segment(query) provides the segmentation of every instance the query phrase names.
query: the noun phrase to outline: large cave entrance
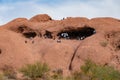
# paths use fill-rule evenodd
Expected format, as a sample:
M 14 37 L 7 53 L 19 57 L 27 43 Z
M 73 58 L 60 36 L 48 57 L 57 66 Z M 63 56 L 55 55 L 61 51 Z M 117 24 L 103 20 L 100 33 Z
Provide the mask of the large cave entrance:
M 85 26 L 85 27 L 80 28 L 78 29 L 74 29 L 63 31 L 57 34 L 57 35 L 59 38 L 59 39 L 63 38 L 64 39 L 73 39 L 82 40 L 90 36 L 91 36 L 96 33 L 95 29 L 90 27 Z
M 22 34 L 27 38 L 32 38 L 36 37 L 37 34 L 34 32 L 27 32 Z

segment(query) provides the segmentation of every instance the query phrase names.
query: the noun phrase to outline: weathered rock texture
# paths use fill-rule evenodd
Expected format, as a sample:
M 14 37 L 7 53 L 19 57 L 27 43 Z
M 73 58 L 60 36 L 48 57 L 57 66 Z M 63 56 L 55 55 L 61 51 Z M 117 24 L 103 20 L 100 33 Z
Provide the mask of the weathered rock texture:
M 24 65 L 29 63 L 33 63 L 37 61 L 44 62 L 48 64 L 51 68 L 52 70 L 61 69 L 63 70 L 64 75 L 68 75 L 71 71 L 75 71 L 81 68 L 79 67 L 84 64 L 85 59 L 90 59 L 95 62 L 104 65 L 111 65 L 120 70 L 120 20 L 112 18 L 97 18 L 89 19 L 81 17 L 74 17 L 76 18 L 69 17 L 62 20 L 54 20 L 49 16 L 45 14 L 41 14 L 43 15 L 38 15 L 34 17 L 29 20 L 25 18 L 19 18 L 12 21 L 0 27 L 0 68 L 1 68 L 7 65 L 7 66 L 11 66 L 15 68 L 16 69 L 18 69 Z

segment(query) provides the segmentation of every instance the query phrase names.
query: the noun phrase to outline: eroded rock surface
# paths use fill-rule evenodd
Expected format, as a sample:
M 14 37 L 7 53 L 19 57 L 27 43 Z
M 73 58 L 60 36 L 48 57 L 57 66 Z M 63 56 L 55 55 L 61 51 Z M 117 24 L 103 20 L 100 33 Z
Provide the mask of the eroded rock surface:
M 52 70 L 59 69 L 63 70 L 64 75 L 69 75 L 70 72 L 74 71 L 79 70 L 81 65 L 83 65 L 86 59 L 90 59 L 97 63 L 104 65 L 111 65 L 120 70 L 120 23 L 118 19 L 110 18 L 95 18 L 90 20 L 86 18 L 81 17 L 77 17 L 73 18 L 71 17 L 61 20 L 52 20 L 51 17 L 46 14 L 41 14 L 43 15 L 39 15 L 32 17 L 29 21 L 25 18 L 19 18 L 12 21 L 0 27 L 0 68 L 4 67 L 5 65 L 15 67 L 13 68 L 18 69 L 24 65 L 29 63 L 33 63 L 36 61 L 44 62 L 48 64 L 51 68 Z

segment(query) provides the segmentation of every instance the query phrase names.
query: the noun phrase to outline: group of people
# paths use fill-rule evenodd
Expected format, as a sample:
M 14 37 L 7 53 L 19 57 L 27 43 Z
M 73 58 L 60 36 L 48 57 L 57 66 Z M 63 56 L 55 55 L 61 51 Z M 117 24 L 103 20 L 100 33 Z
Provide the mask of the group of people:
M 71 38 L 67 32 L 63 32 L 65 33 L 61 33 L 59 37 L 59 39 L 63 38 L 67 39 L 71 39 Z M 77 40 L 81 40 L 85 39 L 85 36 L 79 36 L 81 35 L 77 36 L 76 37 Z
M 64 39 L 70 39 L 83 40 L 87 37 L 88 37 L 96 33 L 95 29 L 93 29 L 89 28 L 91 29 L 87 28 L 89 29 L 85 29 L 78 31 L 80 30 L 74 31 L 68 31 L 67 33 L 67 31 L 59 33 L 57 36 L 58 36 L 58 38 L 57 42 L 61 42 L 62 37 Z M 53 38 L 51 32 L 47 31 L 46 30 L 46 34 L 44 34 L 44 37 L 47 38 Z
M 96 31 L 94 30 L 92 31 L 88 31 L 84 32 L 86 31 L 80 32 L 81 31 L 75 32 L 63 32 L 59 34 L 59 39 L 63 38 L 68 39 L 73 39 L 82 40 L 89 36 L 91 36 L 91 35 L 96 33 Z

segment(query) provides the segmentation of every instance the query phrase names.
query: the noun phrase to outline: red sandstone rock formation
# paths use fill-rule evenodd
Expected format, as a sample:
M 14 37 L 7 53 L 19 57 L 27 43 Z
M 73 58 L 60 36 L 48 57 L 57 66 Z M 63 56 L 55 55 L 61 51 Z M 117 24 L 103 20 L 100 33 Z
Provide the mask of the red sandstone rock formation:
M 48 15 L 44 14 L 45 15 L 38 15 L 28 20 L 25 18 L 19 18 L 12 21 L 0 27 L 0 68 L 4 67 L 5 65 L 15 67 L 13 68 L 17 69 L 28 63 L 34 63 L 35 61 L 39 61 L 47 63 L 51 68 L 52 70 L 57 69 L 62 69 L 64 73 L 64 75 L 68 75 L 71 71 L 74 71 L 79 69 L 82 64 L 83 66 L 85 59 L 90 59 L 97 63 L 104 65 L 111 65 L 120 70 L 120 21 L 119 19 L 109 18 L 94 18 L 90 20 L 86 18 L 80 17 L 72 18 L 72 17 L 64 19 L 65 20 L 52 20 Z

